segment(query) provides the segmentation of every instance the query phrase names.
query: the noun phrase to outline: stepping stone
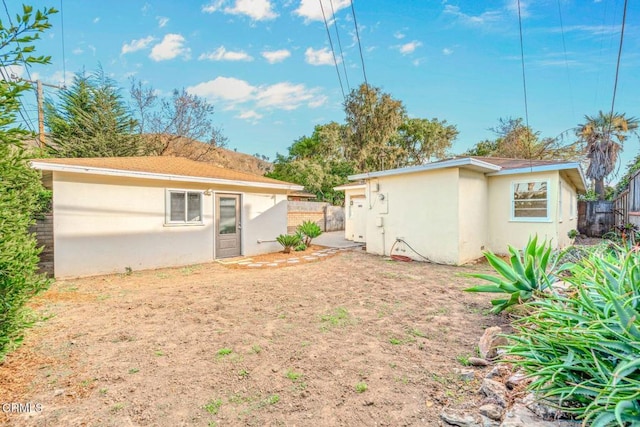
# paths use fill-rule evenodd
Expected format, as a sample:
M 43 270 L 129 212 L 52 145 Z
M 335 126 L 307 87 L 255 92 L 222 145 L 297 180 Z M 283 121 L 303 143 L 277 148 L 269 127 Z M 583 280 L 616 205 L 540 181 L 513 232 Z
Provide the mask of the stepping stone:
M 238 265 L 248 265 L 253 263 L 253 261 L 242 261 L 244 262 L 239 262 Z
M 289 263 L 297 263 L 300 261 L 297 259 L 290 259 L 286 262 Z
M 272 267 L 276 267 L 280 264 L 273 262 L 275 263 L 270 263 L 266 264 L 267 266 Z
M 260 263 L 252 263 L 254 264 L 249 264 L 246 266 L 251 267 L 261 267 L 264 265 Z
M 317 257 L 325 257 L 329 255 L 327 254 L 322 253 L 320 254 L 314 255 Z
M 304 256 L 303 259 L 308 260 L 315 260 L 316 258 L 312 256 Z

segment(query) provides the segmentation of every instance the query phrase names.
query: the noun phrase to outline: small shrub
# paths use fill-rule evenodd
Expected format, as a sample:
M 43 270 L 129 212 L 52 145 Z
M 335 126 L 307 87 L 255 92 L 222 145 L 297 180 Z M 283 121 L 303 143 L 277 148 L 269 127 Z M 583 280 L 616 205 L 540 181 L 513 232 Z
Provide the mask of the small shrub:
M 298 226 L 297 231 L 300 235 L 304 236 L 303 243 L 308 247 L 311 245 L 312 239 L 316 238 L 322 234 L 322 229 L 315 223 L 311 221 L 305 221 L 300 225 Z
M 304 251 L 308 248 L 307 247 L 304 243 L 302 243 L 298 245 L 293 249 L 296 251 Z
M 221 348 L 223 349 L 219 349 L 217 352 L 218 357 L 223 357 L 228 355 L 232 353 L 233 351 L 232 349 L 228 348 Z
M 284 248 L 283 253 L 290 253 L 291 249 L 292 248 L 297 246 L 301 243 L 299 237 L 296 235 L 281 234 L 276 238 L 277 242 L 281 244 Z
M 535 292 L 546 290 L 555 280 L 553 275 L 546 270 L 551 257 L 551 244 L 545 241 L 538 245 L 537 235 L 530 239 L 522 252 L 510 246 L 508 248 L 510 255 L 510 263 L 506 262 L 496 255 L 490 252 L 485 252 L 485 256 L 490 265 L 495 269 L 499 276 L 477 273 L 466 275 L 470 277 L 477 278 L 489 281 L 493 285 L 478 285 L 464 290 L 468 292 L 479 292 L 502 293 L 508 294 L 510 298 L 502 299 L 495 299 L 490 302 L 494 306 L 491 313 L 499 313 L 511 306 L 531 299 Z
M 357 393 L 361 393 L 365 392 L 368 388 L 367 384 L 364 382 L 360 382 L 355 385 L 355 389 Z
M 216 415 L 219 411 L 222 405 L 222 401 L 219 399 L 213 399 L 203 406 L 203 407 L 207 412 L 213 415 Z
M 570 239 L 575 239 L 580 233 L 575 229 L 571 229 L 567 234 Z

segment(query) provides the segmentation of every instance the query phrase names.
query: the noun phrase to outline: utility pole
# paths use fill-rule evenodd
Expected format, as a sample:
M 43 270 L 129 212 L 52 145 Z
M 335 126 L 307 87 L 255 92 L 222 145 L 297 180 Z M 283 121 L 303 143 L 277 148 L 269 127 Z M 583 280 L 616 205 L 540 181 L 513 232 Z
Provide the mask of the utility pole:
M 39 147 L 43 148 L 45 144 L 44 116 L 43 105 L 43 86 L 51 87 L 58 89 L 66 89 L 66 86 L 60 86 L 41 82 L 40 80 L 36 80 L 20 79 L 15 76 L 11 76 L 17 79 L 34 84 L 36 84 L 36 92 L 38 108 L 38 124 L 39 132 L 38 139 Z

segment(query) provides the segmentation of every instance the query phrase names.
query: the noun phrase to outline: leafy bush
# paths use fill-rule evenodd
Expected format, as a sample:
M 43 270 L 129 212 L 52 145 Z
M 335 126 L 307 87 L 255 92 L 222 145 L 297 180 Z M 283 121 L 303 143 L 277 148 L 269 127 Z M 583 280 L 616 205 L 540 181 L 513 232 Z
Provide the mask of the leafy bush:
M 575 239 L 580 234 L 578 230 L 575 229 L 571 229 L 567 234 L 567 236 L 571 239 Z
M 277 242 L 281 244 L 284 249 L 283 253 L 290 253 L 291 249 L 292 248 L 297 246 L 301 243 L 299 237 L 296 235 L 281 234 L 276 238 Z
M 308 248 L 307 247 L 304 243 L 301 243 L 295 247 L 294 250 L 297 251 L 304 251 Z
M 311 221 L 305 221 L 300 225 L 298 226 L 297 231 L 298 234 L 303 236 L 303 242 L 308 248 L 311 244 L 312 239 L 316 238 L 322 234 L 322 229 L 315 223 Z
M 5 144 L 0 144 L 0 214 L 0 360 L 22 340 L 22 330 L 30 324 L 24 309 L 25 303 L 33 296 L 48 286 L 48 282 L 44 276 L 37 274 L 40 250 L 33 235 L 29 235 L 29 228 L 34 222 L 33 217 L 41 210 L 44 191 L 37 172 L 29 167 L 22 152 Z
M 554 280 L 554 276 L 547 272 L 547 268 L 551 253 L 551 244 L 545 241 L 539 244 L 536 236 L 530 239 L 522 252 L 509 245 L 508 249 L 510 256 L 510 264 L 491 252 L 485 252 L 485 256 L 490 265 L 495 269 L 499 276 L 477 273 L 466 275 L 470 277 L 482 279 L 494 283 L 490 285 L 479 285 L 464 289 L 468 292 L 485 292 L 510 294 L 509 298 L 494 299 L 490 302 L 494 306 L 491 313 L 499 313 L 511 306 L 531 299 L 534 293 L 546 289 Z
M 569 275 L 564 280 L 570 284 L 567 295 L 551 291 L 543 298 L 526 303 L 533 310 L 531 314 L 516 321 L 514 325 L 518 334 L 512 337 L 514 344 L 507 348 L 507 354 L 518 357 L 513 364 L 523 369 L 533 378 L 530 388 L 561 406 L 564 411 L 584 419 L 584 425 L 605 426 L 617 424 L 621 426 L 637 425 L 640 420 L 640 252 L 609 244 L 591 251 L 590 255 L 564 268 Z

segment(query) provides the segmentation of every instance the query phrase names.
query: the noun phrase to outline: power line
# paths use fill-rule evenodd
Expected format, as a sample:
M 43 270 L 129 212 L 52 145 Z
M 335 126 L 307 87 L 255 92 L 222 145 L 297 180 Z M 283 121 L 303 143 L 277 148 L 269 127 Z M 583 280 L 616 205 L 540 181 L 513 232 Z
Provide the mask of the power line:
M 346 98 L 342 81 L 339 70 L 338 64 L 336 59 L 335 52 L 330 33 L 323 5 L 321 0 L 319 0 L 320 6 L 322 13 L 325 26 L 331 49 L 334 62 L 343 98 L 346 100 Z
M 354 25 L 357 38 L 357 40 L 359 48 L 359 52 L 362 66 L 363 74 L 366 86 L 369 87 L 367 79 L 364 61 L 362 50 L 361 42 L 357 23 L 355 10 L 354 6 L 354 2 L 355 1 L 351 0 L 351 5 L 352 13 L 354 21 Z
M 619 74 L 620 64 L 622 52 L 624 36 L 627 11 L 628 0 L 625 0 L 623 9 L 623 13 L 620 38 L 617 60 L 613 93 L 611 107 L 611 119 L 613 119 L 614 110 Z M 612 124 L 610 119 L 610 129 Z
M 340 52 L 340 55 L 342 62 L 344 73 L 345 79 L 347 86 L 347 88 L 349 92 L 351 91 L 349 82 L 348 77 L 346 66 L 344 59 L 343 51 L 339 34 L 337 23 L 337 21 L 335 17 L 335 12 L 333 4 L 333 0 L 330 0 L 332 15 L 334 18 L 334 26 Z
M 63 6 L 63 0 L 60 0 L 60 6 L 61 28 L 61 34 L 62 54 L 63 76 L 63 87 L 66 87 L 66 70 L 65 47 L 64 25 Z
M 520 44 L 521 56 L 522 76 L 523 82 L 524 102 L 525 110 L 525 116 L 526 126 L 529 127 L 528 107 L 527 94 L 526 78 L 524 57 L 523 38 L 522 24 L 521 7 L 520 0 L 517 0 L 518 11 L 519 31 Z
M 565 65 L 567 73 L 567 79 L 569 87 L 569 91 L 570 99 L 571 103 L 572 113 L 575 119 L 575 105 L 574 107 L 571 79 L 567 51 L 566 46 L 564 29 L 562 12 L 560 0 L 557 1 L 558 7 L 558 11 L 559 15 L 561 32 L 562 38 L 563 51 L 564 53 Z

